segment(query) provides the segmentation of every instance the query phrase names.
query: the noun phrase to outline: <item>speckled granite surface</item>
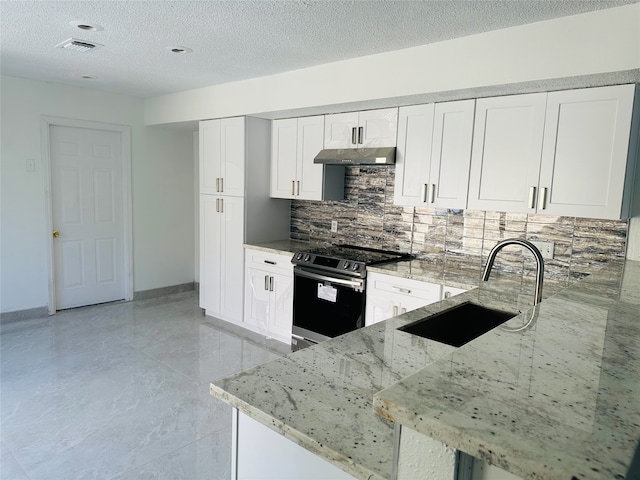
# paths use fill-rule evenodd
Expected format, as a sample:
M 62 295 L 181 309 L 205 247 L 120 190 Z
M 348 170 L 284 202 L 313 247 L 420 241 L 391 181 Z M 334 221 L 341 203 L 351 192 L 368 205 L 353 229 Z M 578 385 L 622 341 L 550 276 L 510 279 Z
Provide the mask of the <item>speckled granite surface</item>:
M 613 479 L 640 478 L 640 472 L 627 474 L 640 440 L 640 262 L 617 262 L 541 302 L 536 312 L 537 317 L 529 327 L 519 332 L 508 332 L 498 328 L 373 396 L 375 408 L 381 415 L 522 477 L 541 479 Z M 482 291 L 478 290 L 464 295 L 470 298 Z
M 545 286 L 543 303 L 536 309 L 528 307 L 533 297 L 533 281 L 510 281 L 507 274 L 496 275 L 473 291 L 436 303 L 287 356 L 212 384 L 210 393 L 361 479 L 386 479 L 392 477 L 393 423 L 385 416 L 517 474 L 534 478 L 603 478 L 623 478 L 640 435 L 640 266 L 639 262 L 613 263 L 586 279 L 571 285 L 550 282 Z M 458 349 L 395 330 L 401 326 L 468 300 L 497 308 L 520 309 L 524 312 L 505 324 L 508 329 L 496 329 Z M 290 252 L 291 243 L 261 247 Z
M 454 351 L 454 347 L 424 340 L 396 331 L 396 327 L 406 324 L 408 320 L 392 319 L 297 352 L 234 376 L 215 382 L 211 387 L 211 393 L 314 453 L 330 461 L 357 478 L 366 479 L 389 479 L 392 471 L 393 439 L 393 423 L 375 414 L 372 403 L 373 395 L 419 369 Z
M 296 251 L 308 249 L 310 245 L 309 242 L 305 242 L 285 239 L 285 240 L 267 242 L 263 243 L 249 244 L 244 244 L 244 247 L 267 252 L 285 255 L 290 255 Z

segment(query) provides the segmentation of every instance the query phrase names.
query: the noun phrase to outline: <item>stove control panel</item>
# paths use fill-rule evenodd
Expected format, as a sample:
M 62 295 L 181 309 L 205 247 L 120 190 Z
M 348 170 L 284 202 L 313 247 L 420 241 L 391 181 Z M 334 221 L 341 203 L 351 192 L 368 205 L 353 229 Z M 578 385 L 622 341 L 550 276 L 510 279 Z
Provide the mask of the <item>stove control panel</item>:
M 352 275 L 363 276 L 365 269 L 365 263 L 361 262 L 339 259 L 312 253 L 298 252 L 292 258 L 292 263 L 302 266 L 311 266 L 330 271 L 341 271 Z

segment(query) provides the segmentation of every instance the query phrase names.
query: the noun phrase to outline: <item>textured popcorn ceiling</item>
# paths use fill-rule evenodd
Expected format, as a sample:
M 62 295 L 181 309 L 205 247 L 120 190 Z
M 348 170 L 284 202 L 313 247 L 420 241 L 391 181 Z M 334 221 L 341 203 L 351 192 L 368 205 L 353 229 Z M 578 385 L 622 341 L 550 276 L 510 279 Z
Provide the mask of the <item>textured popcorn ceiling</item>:
M 502 28 L 633 3 L 639 0 L 492 0 L 358 1 L 273 0 L 245 1 L 67 1 L 1 0 L 0 5 L 0 61 L 2 74 L 20 77 L 79 85 L 142 97 L 148 97 L 222 83 L 263 76 L 381 52 L 396 50 Z M 84 53 L 54 48 L 58 44 L 72 37 L 105 45 L 98 50 Z M 83 31 L 72 25 L 73 21 L 104 26 L 102 31 Z M 171 46 L 185 46 L 194 50 L 192 54 L 171 54 L 166 48 Z M 96 75 L 98 80 L 82 80 L 81 75 Z

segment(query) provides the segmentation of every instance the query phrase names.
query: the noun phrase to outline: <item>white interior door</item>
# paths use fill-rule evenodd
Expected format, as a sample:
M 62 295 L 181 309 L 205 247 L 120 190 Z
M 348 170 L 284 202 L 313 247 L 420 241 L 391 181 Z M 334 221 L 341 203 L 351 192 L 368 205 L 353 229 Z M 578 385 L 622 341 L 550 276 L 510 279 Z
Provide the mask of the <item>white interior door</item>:
M 53 239 L 53 258 L 56 310 L 125 299 L 125 227 L 123 202 L 123 184 L 122 139 L 120 132 L 56 125 L 51 125 L 49 132 L 49 147 L 51 167 L 51 202 L 53 229 L 60 234 Z

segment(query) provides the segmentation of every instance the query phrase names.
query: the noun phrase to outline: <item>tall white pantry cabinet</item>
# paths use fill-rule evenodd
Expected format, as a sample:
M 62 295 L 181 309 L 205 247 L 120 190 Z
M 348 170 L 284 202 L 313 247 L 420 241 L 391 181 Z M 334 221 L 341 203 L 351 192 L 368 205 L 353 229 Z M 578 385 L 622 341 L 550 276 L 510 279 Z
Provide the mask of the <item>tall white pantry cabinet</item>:
M 270 162 L 271 123 L 267 120 L 249 117 L 230 118 L 201 121 L 199 127 L 200 236 L 200 306 L 209 315 L 241 325 L 243 321 L 244 261 L 244 243 L 264 242 L 288 238 L 290 202 L 269 198 L 269 184 L 264 180 L 269 178 Z

